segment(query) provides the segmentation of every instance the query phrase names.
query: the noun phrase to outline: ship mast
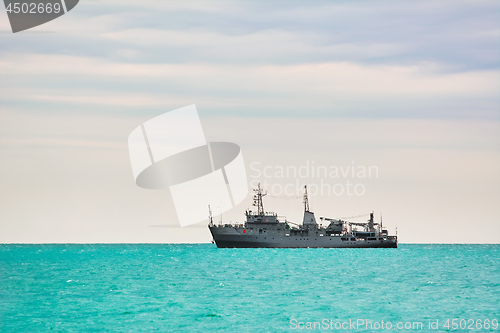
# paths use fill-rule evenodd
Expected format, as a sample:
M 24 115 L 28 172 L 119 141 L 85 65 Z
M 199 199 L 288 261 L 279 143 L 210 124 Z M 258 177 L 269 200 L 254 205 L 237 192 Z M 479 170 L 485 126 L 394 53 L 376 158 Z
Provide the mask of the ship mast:
M 257 210 L 257 215 L 264 215 L 264 214 L 263 202 L 262 197 L 268 194 L 266 193 L 262 193 L 262 189 L 259 182 L 257 189 L 252 190 L 255 192 L 255 193 L 253 197 L 253 206 L 256 206 L 258 211 Z
M 374 231 L 374 214 L 373 210 L 370 214 L 370 219 L 368 221 L 368 228 L 370 232 Z
M 213 221 L 211 208 L 209 204 L 208 206 L 209 212 L 209 225 L 213 225 Z
M 304 186 L 305 191 L 303 199 L 304 206 L 304 210 L 305 212 L 309 212 L 310 211 L 309 209 L 308 196 L 307 189 L 307 185 Z

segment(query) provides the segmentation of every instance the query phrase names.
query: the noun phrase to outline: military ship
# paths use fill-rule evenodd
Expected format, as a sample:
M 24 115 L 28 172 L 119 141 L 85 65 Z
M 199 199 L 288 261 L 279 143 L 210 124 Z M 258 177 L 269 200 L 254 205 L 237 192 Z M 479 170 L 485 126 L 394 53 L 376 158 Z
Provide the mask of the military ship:
M 369 219 L 366 223 L 353 222 L 337 218 L 319 217 L 329 225 L 325 226 L 317 223 L 314 213 L 310 211 L 307 190 L 307 186 L 304 187 L 305 192 L 303 197 L 304 213 L 302 225 L 289 222 L 285 218 L 282 222 L 276 213 L 264 211 L 262 198 L 266 195 L 259 184 L 253 197 L 253 206 L 257 207 L 257 212 L 249 209 L 245 212 L 246 220 L 245 224 L 223 224 L 221 220 L 220 224 L 214 224 L 209 206 L 209 229 L 218 248 L 397 248 L 397 236 L 389 236 L 387 230 L 383 229 L 382 222 L 375 224 L 373 211 L 369 215 Z

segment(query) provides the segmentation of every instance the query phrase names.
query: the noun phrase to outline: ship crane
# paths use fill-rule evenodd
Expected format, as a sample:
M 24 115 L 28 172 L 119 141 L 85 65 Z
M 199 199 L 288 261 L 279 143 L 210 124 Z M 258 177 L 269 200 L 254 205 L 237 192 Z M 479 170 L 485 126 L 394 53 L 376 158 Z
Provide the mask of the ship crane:
M 340 218 L 335 219 L 333 218 L 324 217 L 320 217 L 321 220 L 325 220 L 331 222 L 341 223 L 345 223 L 351 231 L 352 233 L 352 227 L 358 227 L 356 226 L 363 227 L 366 233 L 367 232 L 375 232 L 375 226 L 378 226 L 379 232 L 380 234 L 381 232 L 381 223 L 375 223 L 373 217 L 373 212 L 372 212 L 368 214 L 359 215 L 354 217 L 359 217 L 369 215 L 370 219 L 366 222 L 356 222 L 344 220 Z
M 342 221 L 341 219 L 337 219 L 324 217 L 320 217 L 321 220 L 332 221 Z

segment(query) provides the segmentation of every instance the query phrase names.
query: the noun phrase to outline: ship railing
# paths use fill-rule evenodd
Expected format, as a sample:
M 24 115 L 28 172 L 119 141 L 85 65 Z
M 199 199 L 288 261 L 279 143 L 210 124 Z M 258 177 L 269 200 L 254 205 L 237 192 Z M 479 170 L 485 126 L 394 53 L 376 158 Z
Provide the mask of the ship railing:
M 226 223 L 224 224 L 220 223 L 218 224 L 208 224 L 212 227 L 225 227 L 244 228 L 244 224 L 236 223 Z

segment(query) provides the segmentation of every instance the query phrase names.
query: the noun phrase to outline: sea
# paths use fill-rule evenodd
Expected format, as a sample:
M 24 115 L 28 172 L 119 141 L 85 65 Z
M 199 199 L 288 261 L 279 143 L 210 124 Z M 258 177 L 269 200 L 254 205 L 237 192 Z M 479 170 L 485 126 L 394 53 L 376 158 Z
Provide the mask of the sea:
M 470 245 L 400 244 L 398 249 L 218 249 L 214 244 L 48 244 L 42 245 L 0 244 L 0 332 L 298 332 L 377 332 L 381 331 L 430 332 L 479 332 L 500 331 L 500 245 Z

